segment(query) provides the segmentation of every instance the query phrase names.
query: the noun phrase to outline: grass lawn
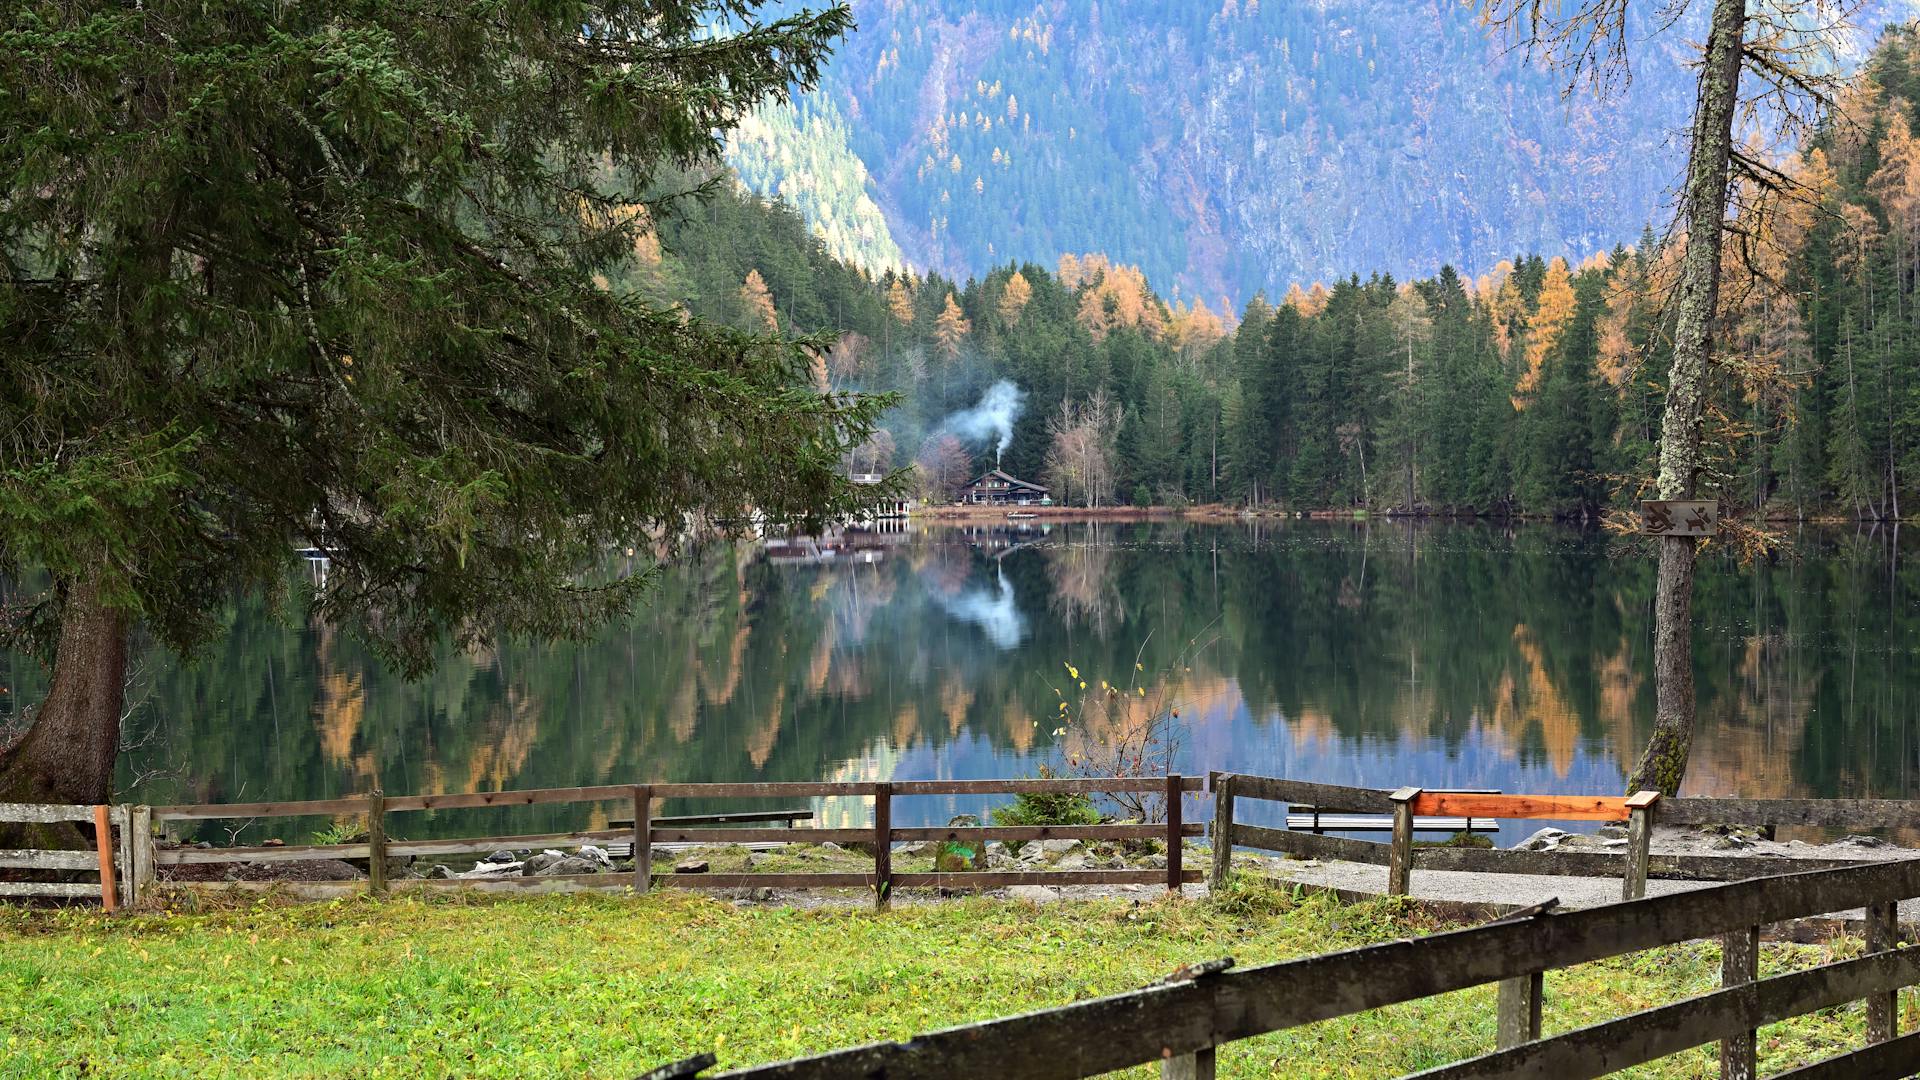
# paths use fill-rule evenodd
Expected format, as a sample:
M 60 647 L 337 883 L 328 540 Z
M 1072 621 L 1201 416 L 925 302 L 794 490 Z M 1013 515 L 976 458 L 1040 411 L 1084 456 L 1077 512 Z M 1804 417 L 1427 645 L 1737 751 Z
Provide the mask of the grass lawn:
M 1189 962 L 1231 954 L 1242 966 L 1443 929 L 1386 901 L 1350 906 L 1250 888 L 1223 902 L 1089 902 L 1044 906 L 977 900 L 871 910 L 754 908 L 668 891 L 649 896 L 430 897 L 292 905 L 252 899 L 233 911 L 127 914 L 0 911 L 0 1077 L 263 1077 L 630 1076 L 709 1048 L 730 1068 L 1052 1005 L 1139 986 Z M 1219 1055 L 1223 1077 L 1389 1077 L 1469 1055 L 1492 1045 L 1494 989 L 1488 987 L 1234 1044 Z M 1546 1024 L 1549 1033 L 1710 989 L 1717 983 L 1718 947 L 1699 943 L 1548 974 Z M 1861 1043 L 1865 1020 L 1857 1004 L 1762 1031 L 1762 1075 Z M 1767 973 L 1814 964 L 1860 948 L 1848 938 L 1818 946 L 1769 945 L 1762 960 Z M 1682 1077 L 1714 1075 L 1711 1047 L 1627 1075 Z

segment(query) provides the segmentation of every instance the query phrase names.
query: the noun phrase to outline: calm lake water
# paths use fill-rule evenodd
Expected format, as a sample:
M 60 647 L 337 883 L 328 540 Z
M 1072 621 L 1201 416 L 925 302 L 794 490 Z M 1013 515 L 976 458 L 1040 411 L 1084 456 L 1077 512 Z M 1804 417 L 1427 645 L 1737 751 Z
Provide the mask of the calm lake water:
M 1059 731 L 1057 687 L 1073 691 L 1066 668 L 1179 706 L 1180 771 L 1233 770 L 1365 786 L 1485 787 L 1512 792 L 1617 792 L 1651 725 L 1651 553 L 1561 528 L 1261 521 L 1240 525 L 1114 524 L 968 530 L 925 528 L 855 538 L 839 551 L 713 544 L 667 569 L 651 604 L 586 645 L 503 643 L 492 651 L 452 654 L 422 683 L 392 676 L 348 633 L 277 621 L 254 602 L 236 605 L 227 636 L 194 664 L 147 657 L 122 782 L 144 801 L 324 798 L 380 786 L 390 794 L 666 780 L 862 780 L 1026 776 L 1064 761 L 1089 725 Z M 1696 603 L 1700 726 L 1689 792 L 1749 796 L 1920 796 L 1920 746 L 1913 729 L 1920 688 L 1920 578 L 1910 541 L 1882 531 L 1798 531 L 1777 561 L 1749 567 L 1709 557 Z M 604 820 L 604 811 L 548 807 L 447 814 L 395 828 L 404 835 L 533 830 Z M 914 824 L 986 808 L 980 799 L 902 799 L 895 817 Z M 17 659 L 0 658 L 0 682 L 17 702 L 38 696 L 38 677 Z M 865 808 L 850 799 L 820 804 L 826 823 L 862 823 Z

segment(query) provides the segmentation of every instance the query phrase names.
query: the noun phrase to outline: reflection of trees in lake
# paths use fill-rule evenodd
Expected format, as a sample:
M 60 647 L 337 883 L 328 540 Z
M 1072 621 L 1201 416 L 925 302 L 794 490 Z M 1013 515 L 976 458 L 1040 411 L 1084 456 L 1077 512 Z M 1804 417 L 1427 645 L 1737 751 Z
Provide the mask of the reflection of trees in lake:
M 170 767 L 186 778 L 142 789 L 153 800 L 325 797 L 381 786 L 389 792 L 699 779 L 817 780 L 886 755 L 954 775 L 1057 755 L 1045 672 L 1067 659 L 1099 677 L 1125 676 L 1145 640 L 1145 668 L 1159 671 L 1197 636 L 1217 634 L 1180 690 L 1188 717 L 1238 727 L 1205 740 L 1216 763 L 1266 768 L 1268 749 L 1293 745 L 1309 755 L 1364 752 L 1389 761 L 1403 748 L 1430 746 L 1462 760 L 1461 771 L 1538 768 L 1538 776 L 1602 774 L 1632 757 L 1652 715 L 1647 639 L 1652 577 L 1644 556 L 1608 553 L 1603 541 L 1556 529 L 1418 528 L 1264 522 L 1257 540 L 1239 528 L 1120 526 L 1066 530 L 997 558 L 945 533 L 929 533 L 871 563 L 774 566 L 727 545 L 702 548 L 663 571 L 650 604 L 588 643 L 499 642 L 492 650 L 451 654 L 420 684 L 394 679 L 352 635 L 279 622 L 259 599 L 238 600 L 228 618 L 233 630 L 194 664 L 155 659 L 149 708 L 161 737 L 131 754 L 122 776 Z M 1920 571 L 1889 559 L 1885 536 L 1801 536 L 1800 559 L 1746 569 L 1708 559 L 1697 600 L 1702 727 L 1692 790 L 1747 794 L 1920 794 L 1912 716 L 1920 692 Z M 1005 649 L 979 624 L 953 618 L 945 604 L 974 590 L 999 597 L 1002 574 L 1024 636 Z M 526 808 L 477 816 L 487 833 L 543 828 L 549 810 Z M 0 678 L 28 686 L 34 673 L 18 657 L 0 657 Z M 421 836 L 462 820 L 450 815 L 404 827 Z
M 1097 526 L 1090 526 L 1089 534 L 1043 547 L 1049 584 L 1048 609 L 1070 630 L 1085 624 L 1102 639 L 1127 620 L 1127 611 L 1115 573 L 1117 549 L 1100 537 Z

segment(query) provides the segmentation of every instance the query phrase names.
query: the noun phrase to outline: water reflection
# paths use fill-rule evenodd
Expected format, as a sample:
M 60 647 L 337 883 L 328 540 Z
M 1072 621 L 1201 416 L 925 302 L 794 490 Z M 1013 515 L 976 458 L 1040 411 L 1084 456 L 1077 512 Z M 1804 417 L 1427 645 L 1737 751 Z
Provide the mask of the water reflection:
M 410 685 L 387 673 L 352 635 L 317 625 L 284 625 L 253 599 L 234 605 L 227 634 L 195 664 L 149 656 L 121 782 L 150 801 L 326 797 L 380 786 L 390 793 L 668 780 L 848 780 L 1025 775 L 1060 758 L 1049 679 L 1069 660 L 1092 680 L 1163 671 L 1186 651 L 1175 690 L 1186 726 L 1180 769 L 1233 769 L 1372 786 L 1490 787 L 1511 791 L 1616 791 L 1651 722 L 1651 558 L 1563 529 L 1263 522 L 1226 526 L 1144 524 L 861 533 L 763 548 L 713 545 L 670 567 L 650 605 L 585 645 L 504 642 L 492 650 L 450 654 L 427 680 Z M 1749 569 L 1709 556 L 1700 579 L 1697 672 L 1702 725 L 1688 787 L 1700 795 L 1909 797 L 1920 795 L 1912 724 L 1920 581 L 1886 532 L 1803 533 L 1792 538 L 1791 557 Z M 490 833 L 579 823 L 565 807 L 484 812 Z M 0 711 L 42 692 L 42 677 L 20 658 L 0 656 Z M 903 823 L 982 809 L 976 799 L 903 803 Z M 463 827 L 460 814 L 415 828 L 415 835 Z M 864 812 L 852 802 L 821 809 L 848 822 Z

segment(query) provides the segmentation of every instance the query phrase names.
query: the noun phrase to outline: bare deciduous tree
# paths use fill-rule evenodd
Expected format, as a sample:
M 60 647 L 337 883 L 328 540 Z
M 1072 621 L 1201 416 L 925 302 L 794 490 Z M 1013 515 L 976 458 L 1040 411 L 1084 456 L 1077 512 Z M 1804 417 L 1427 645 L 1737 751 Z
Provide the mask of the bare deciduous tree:
M 1113 498 L 1118 437 L 1125 417 L 1125 407 L 1110 397 L 1102 387 L 1080 403 L 1063 399 L 1059 412 L 1048 421 L 1050 444 L 1046 460 L 1046 472 L 1061 492 L 1061 502 L 1066 503 L 1078 496 L 1088 508 Z
M 950 433 L 933 435 L 923 442 L 914 462 L 922 498 L 928 501 L 944 502 L 952 499 L 959 488 L 969 480 L 972 462 L 960 440 Z

